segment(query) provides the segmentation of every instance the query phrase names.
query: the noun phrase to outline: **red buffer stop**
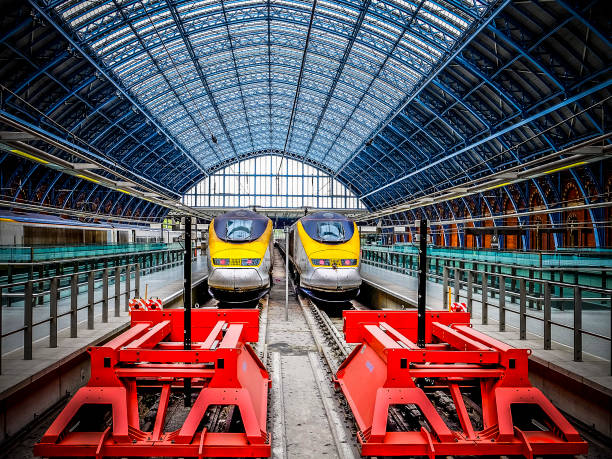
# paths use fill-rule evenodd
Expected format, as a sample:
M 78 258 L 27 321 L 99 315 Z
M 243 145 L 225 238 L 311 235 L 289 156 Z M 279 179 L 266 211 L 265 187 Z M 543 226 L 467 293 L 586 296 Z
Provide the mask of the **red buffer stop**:
M 91 376 L 87 385 L 78 391 L 52 424 L 34 449 L 36 455 L 46 457 L 70 456 L 83 457 L 269 457 L 271 440 L 266 429 L 268 392 L 270 381 L 267 371 L 248 343 L 258 341 L 259 310 L 192 310 L 192 349 L 183 349 L 184 310 L 132 310 L 131 328 L 101 347 L 91 347 Z M 209 432 L 202 424 L 208 408 L 228 405 L 239 412 L 239 429 Z M 195 400 L 179 425 L 169 429 L 166 422 L 172 393 L 182 395 L 183 381 L 190 377 Z M 84 409 L 103 405 L 109 407 L 110 421 L 103 431 L 90 431 L 74 427 L 76 416 Z M 142 395 L 157 390 L 156 414 L 150 428 L 143 431 Z
M 344 332 L 347 343 L 359 343 L 337 371 L 336 381 L 348 402 L 359 429 L 358 438 L 363 456 L 425 455 L 431 457 L 453 455 L 523 455 L 531 459 L 534 455 L 574 455 L 587 453 L 587 444 L 565 418 L 541 392 L 530 384 L 528 377 L 528 349 L 516 349 L 471 328 L 469 312 L 426 312 L 425 348 L 417 347 L 417 311 L 344 311 Z

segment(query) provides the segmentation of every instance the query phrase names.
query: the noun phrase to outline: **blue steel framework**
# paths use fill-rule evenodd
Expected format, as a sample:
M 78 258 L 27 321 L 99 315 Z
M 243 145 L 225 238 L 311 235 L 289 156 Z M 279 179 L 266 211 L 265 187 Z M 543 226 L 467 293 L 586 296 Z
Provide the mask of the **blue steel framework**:
M 369 209 L 378 209 L 514 165 L 608 131 L 611 46 L 607 2 L 540 2 L 418 1 L 201 1 L 142 0 L 81 2 L 31 0 L 31 6 L 19 4 L 0 19 L 1 90 L 0 115 L 15 118 L 65 141 L 151 181 L 178 197 L 207 175 L 241 159 L 276 151 L 323 169 L 351 188 Z M 9 198 L 161 218 L 165 211 L 156 206 L 26 162 L 1 155 L 1 194 Z M 562 203 L 561 179 L 553 175 L 520 186 L 516 185 L 384 219 L 388 223 L 411 221 L 424 211 L 431 219 L 492 215 L 497 226 L 507 202 L 515 210 L 529 208 L 529 186 L 536 188 L 546 208 Z M 586 204 L 602 198 L 606 184 L 606 164 L 570 170 Z M 590 210 L 598 247 L 605 238 L 597 223 L 604 220 L 603 210 Z M 558 215 L 549 216 L 551 225 L 560 223 Z
M 194 207 L 249 207 L 253 206 L 282 208 L 291 207 L 350 209 L 364 209 L 363 205 L 349 189 L 326 173 L 300 161 L 289 158 L 283 160 L 281 156 L 271 154 L 241 161 L 214 173 L 187 191 L 183 199 L 183 204 Z

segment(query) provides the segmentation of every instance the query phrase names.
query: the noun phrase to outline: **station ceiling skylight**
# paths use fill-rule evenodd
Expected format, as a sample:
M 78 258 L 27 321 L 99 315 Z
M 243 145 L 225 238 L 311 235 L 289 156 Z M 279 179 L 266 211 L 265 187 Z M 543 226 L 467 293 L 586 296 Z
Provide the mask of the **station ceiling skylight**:
M 69 1 L 48 2 L 44 8 L 60 18 L 90 56 L 100 63 L 170 135 L 206 169 L 210 170 L 256 151 L 271 149 L 290 152 L 292 156 L 323 164 L 331 170 L 337 170 L 372 137 L 377 130 L 476 30 L 482 21 L 500 2 L 493 0 L 459 0 L 311 1 L 289 0 L 250 1 L 212 0 L 199 1 L 139 0 Z

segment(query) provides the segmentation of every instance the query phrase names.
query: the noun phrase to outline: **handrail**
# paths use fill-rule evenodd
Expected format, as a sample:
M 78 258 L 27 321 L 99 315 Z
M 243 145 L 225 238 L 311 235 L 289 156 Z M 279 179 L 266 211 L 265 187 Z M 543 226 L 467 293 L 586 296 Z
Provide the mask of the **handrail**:
M 573 344 L 575 361 L 582 361 L 582 336 L 587 335 L 610 342 L 612 356 L 612 337 L 582 329 L 582 310 L 584 300 L 610 303 L 610 310 L 612 315 L 612 289 L 570 283 L 549 279 L 509 274 L 501 272 L 489 272 L 485 269 L 469 268 L 458 266 L 457 259 L 438 258 L 442 263 L 429 262 L 428 278 L 442 284 L 444 309 L 448 307 L 449 298 L 446 294 L 452 282 L 454 293 L 454 301 L 458 302 L 461 298 L 465 298 L 469 313 L 473 308 L 474 294 L 478 289 L 481 293 L 480 303 L 482 307 L 481 321 L 487 325 L 489 316 L 488 308 L 491 298 L 497 295 L 497 305 L 491 303 L 492 306 L 498 308 L 499 331 L 505 331 L 505 313 L 508 311 L 519 315 L 519 331 L 520 339 L 527 339 L 527 319 L 534 319 L 544 323 L 544 349 L 551 349 L 552 327 L 556 326 L 572 330 L 574 334 Z M 573 301 L 573 326 L 552 320 L 552 304 L 564 301 Z M 361 263 L 404 274 L 416 276 L 418 269 L 387 263 L 362 256 Z M 544 311 L 542 316 L 527 313 L 527 302 L 537 305 L 537 309 Z M 519 300 L 519 309 L 506 307 L 506 297 Z M 552 297 L 551 293 L 554 287 L 558 288 L 560 296 Z M 398 252 L 396 254 L 410 257 L 415 255 Z M 487 265 L 487 262 L 474 261 L 473 264 Z M 572 290 L 572 296 L 566 296 L 566 290 Z M 583 296 L 586 292 L 600 296 Z M 392 256 L 385 256 L 386 261 L 391 261 Z M 511 286 L 518 286 L 518 291 L 513 291 Z M 511 288 L 507 289 L 506 282 L 510 281 Z M 529 270 L 536 270 L 532 267 L 524 267 Z M 527 291 L 528 284 L 532 291 Z M 539 292 L 532 292 L 538 287 Z M 442 275 L 438 274 L 441 267 Z M 453 277 L 449 274 L 453 270 Z M 392 252 L 380 252 L 389 254 Z M 612 365 L 610 371 L 612 375 Z

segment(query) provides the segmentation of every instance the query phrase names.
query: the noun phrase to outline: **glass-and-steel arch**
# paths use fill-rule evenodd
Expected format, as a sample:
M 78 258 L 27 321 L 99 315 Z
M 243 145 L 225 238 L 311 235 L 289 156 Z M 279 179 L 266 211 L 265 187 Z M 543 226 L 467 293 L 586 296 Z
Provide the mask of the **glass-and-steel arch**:
M 313 160 L 336 170 L 371 137 L 381 122 L 389 117 L 481 23 L 501 2 L 497 0 L 421 0 L 334 1 L 290 0 L 279 1 L 209 0 L 200 1 L 144 0 L 68 1 L 52 1 L 45 8 L 65 24 L 81 46 L 115 76 L 120 83 L 205 169 L 214 168 L 218 163 L 256 151 L 276 149 Z

